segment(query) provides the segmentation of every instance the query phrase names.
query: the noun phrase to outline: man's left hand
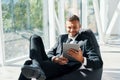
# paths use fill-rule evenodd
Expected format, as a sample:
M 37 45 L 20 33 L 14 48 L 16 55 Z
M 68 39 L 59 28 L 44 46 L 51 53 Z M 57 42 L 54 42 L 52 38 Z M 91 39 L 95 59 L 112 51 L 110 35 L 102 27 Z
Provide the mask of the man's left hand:
M 77 50 L 76 50 L 72 48 L 68 50 L 67 53 L 68 54 L 75 59 L 80 62 L 83 63 L 84 61 L 83 53 L 81 49 Z

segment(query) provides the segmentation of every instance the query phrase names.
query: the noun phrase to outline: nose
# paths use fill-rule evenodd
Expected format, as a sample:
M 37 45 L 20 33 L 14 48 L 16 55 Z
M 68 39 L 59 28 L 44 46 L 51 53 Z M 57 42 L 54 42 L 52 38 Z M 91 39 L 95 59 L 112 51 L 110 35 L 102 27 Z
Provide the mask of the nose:
M 72 29 L 69 31 L 74 32 L 74 29 L 70 28 Z

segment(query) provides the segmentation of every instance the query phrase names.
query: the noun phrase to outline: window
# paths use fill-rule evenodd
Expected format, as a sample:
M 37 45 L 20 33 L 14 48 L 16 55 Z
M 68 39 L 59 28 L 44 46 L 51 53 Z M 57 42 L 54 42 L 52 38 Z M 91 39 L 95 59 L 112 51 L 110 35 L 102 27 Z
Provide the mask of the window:
M 2 10 L 3 26 L 4 34 L 5 50 L 5 60 L 8 60 L 23 56 L 27 55 L 28 53 L 29 55 L 29 39 L 31 35 L 36 34 L 42 37 L 44 41 L 45 38 L 43 36 L 44 34 L 43 27 L 44 29 L 43 24 L 43 7 L 42 0 L 33 0 L 35 1 L 31 0 L 2 0 Z

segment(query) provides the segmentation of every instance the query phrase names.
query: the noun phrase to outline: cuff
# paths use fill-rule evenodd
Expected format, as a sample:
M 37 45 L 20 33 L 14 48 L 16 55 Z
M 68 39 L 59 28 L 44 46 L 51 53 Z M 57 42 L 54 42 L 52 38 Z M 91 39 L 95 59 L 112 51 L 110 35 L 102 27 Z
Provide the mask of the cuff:
M 52 62 L 53 60 L 56 56 L 53 56 L 51 59 Z
M 87 60 L 85 56 L 84 58 L 84 62 L 81 64 L 85 66 L 87 65 Z
M 87 61 L 86 57 L 84 57 L 84 61 L 81 66 L 80 69 L 85 69 L 86 64 L 87 66 Z

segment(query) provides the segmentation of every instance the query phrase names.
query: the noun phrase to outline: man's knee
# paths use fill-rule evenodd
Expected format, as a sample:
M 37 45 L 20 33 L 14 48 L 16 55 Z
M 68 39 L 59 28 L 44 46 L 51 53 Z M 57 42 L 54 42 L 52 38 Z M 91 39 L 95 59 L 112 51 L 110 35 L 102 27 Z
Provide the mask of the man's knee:
M 32 64 L 32 60 L 29 60 L 25 61 L 24 65 L 31 65 Z
M 31 36 L 30 39 L 30 40 L 41 39 L 41 37 L 35 34 Z

